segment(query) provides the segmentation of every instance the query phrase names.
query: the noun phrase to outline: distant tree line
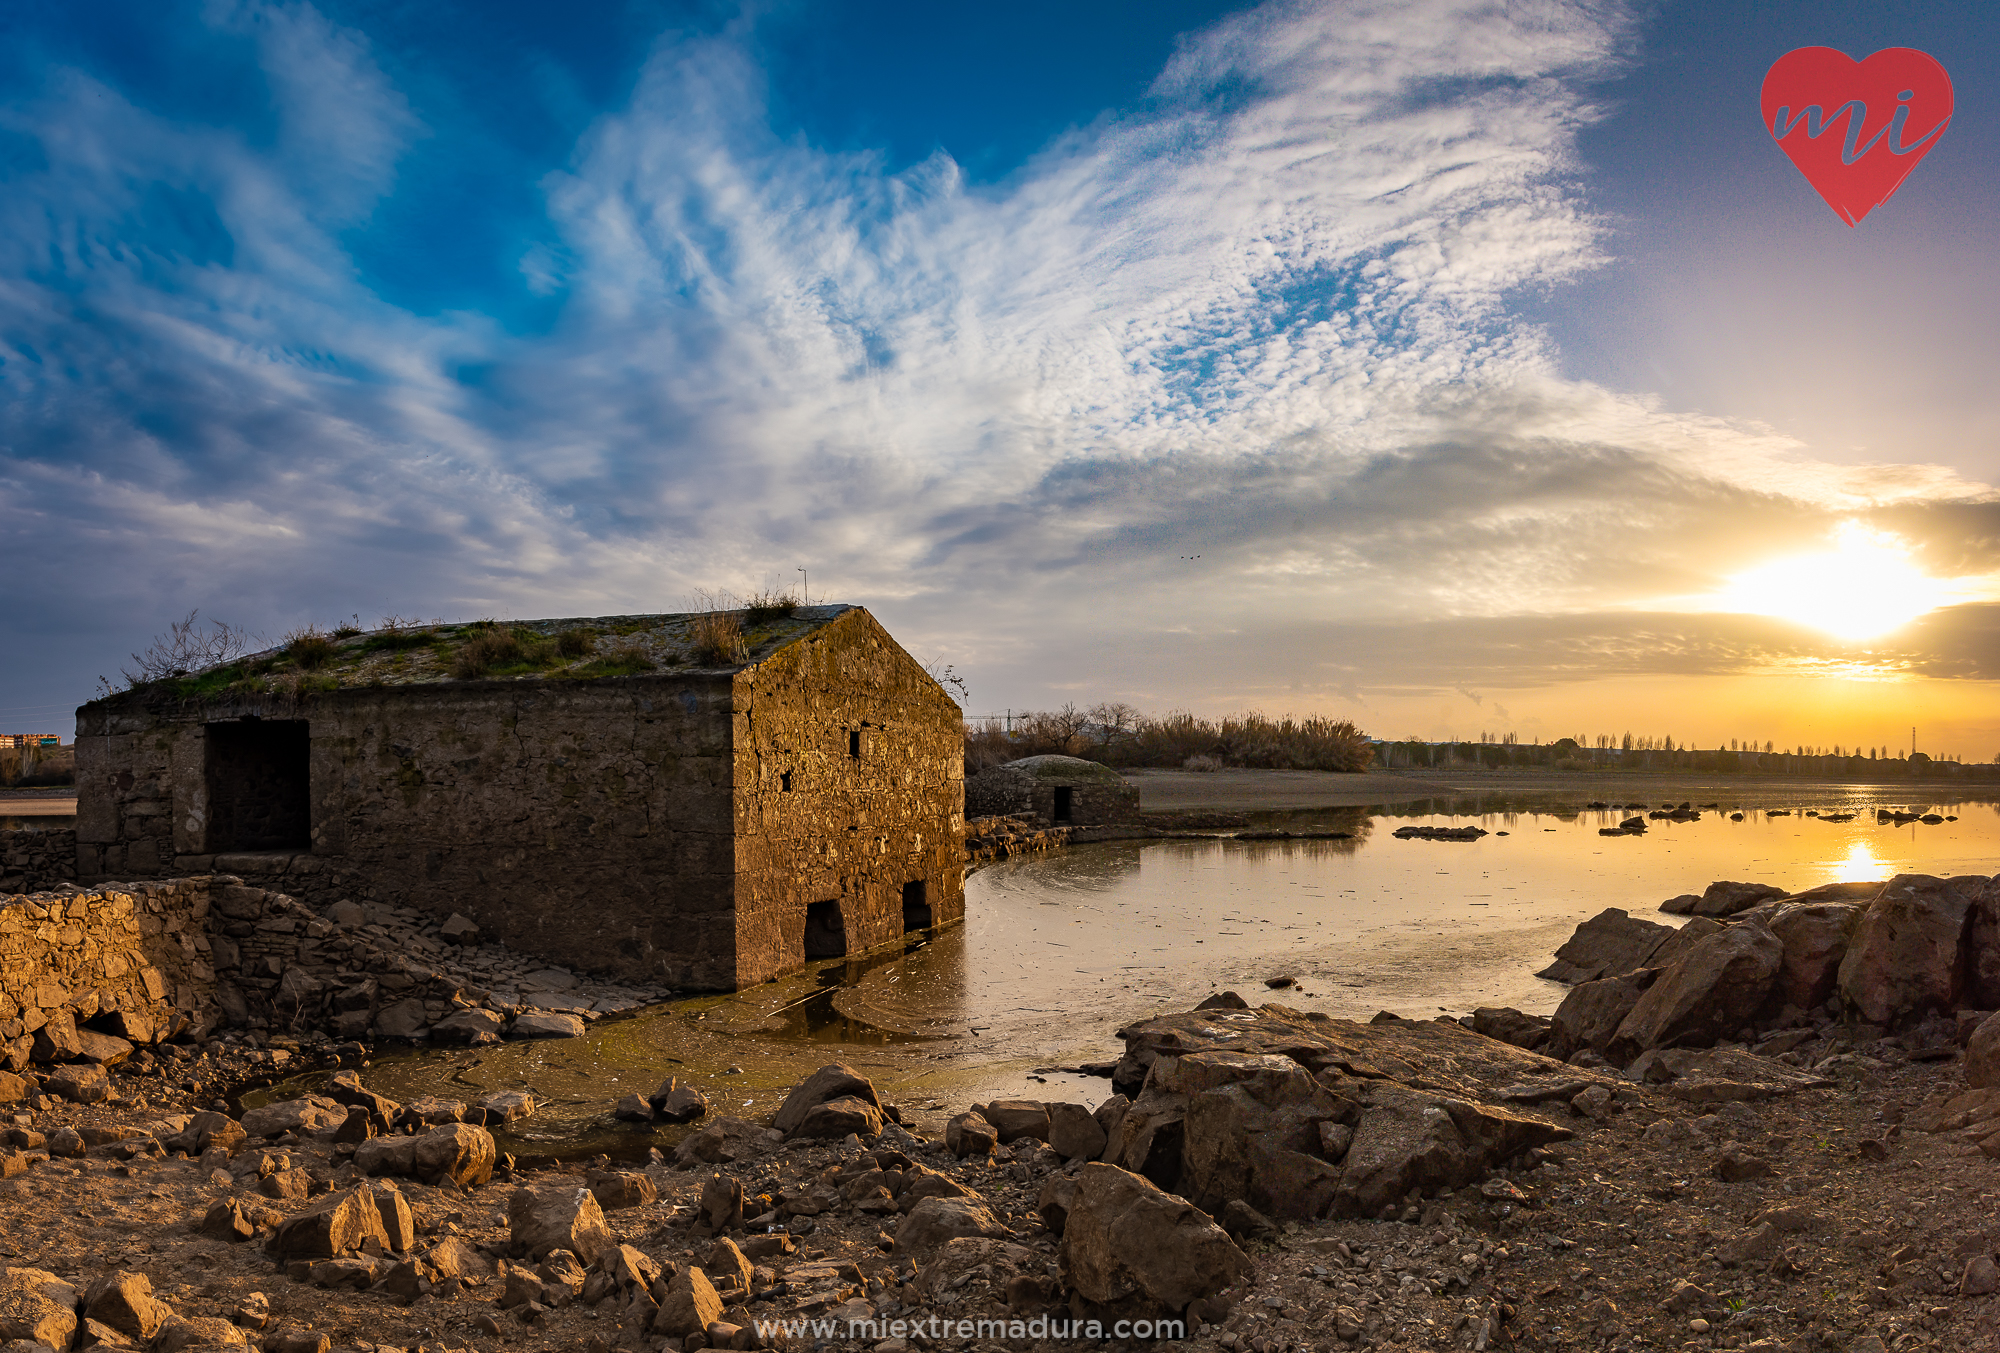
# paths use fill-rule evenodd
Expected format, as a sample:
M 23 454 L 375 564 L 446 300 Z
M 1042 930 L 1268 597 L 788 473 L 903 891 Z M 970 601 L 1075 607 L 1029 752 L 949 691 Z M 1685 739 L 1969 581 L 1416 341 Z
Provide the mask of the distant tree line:
M 1512 732 L 1503 734 L 1482 733 L 1478 741 L 1433 741 L 1416 738 L 1378 744 L 1377 761 L 1384 769 L 1543 767 L 1570 771 L 1629 770 L 1814 776 L 1842 778 L 2000 778 L 2000 764 L 1964 764 L 1955 756 L 1905 755 L 1884 747 L 1798 745 L 1782 749 L 1772 741 L 1733 739 L 1728 746 L 1704 750 L 1677 741 L 1671 735 L 1568 737 L 1549 743 L 1524 743 Z
M 1255 712 L 1206 719 L 1181 710 L 1155 717 L 1122 703 L 1101 703 L 1082 710 L 1069 703 L 1057 710 L 1013 712 L 965 722 L 965 765 L 967 774 L 1028 756 L 1048 754 L 1076 756 L 1113 766 L 1212 770 L 1228 767 L 1356 772 L 1368 768 L 1374 756 L 1374 742 L 1350 721 L 1317 716 L 1276 718 Z

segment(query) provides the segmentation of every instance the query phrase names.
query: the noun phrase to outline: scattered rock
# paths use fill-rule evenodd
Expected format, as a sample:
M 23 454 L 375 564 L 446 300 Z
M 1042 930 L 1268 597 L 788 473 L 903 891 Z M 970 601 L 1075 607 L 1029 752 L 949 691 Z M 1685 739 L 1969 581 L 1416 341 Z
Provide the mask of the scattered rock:
M 999 1143 L 998 1130 L 977 1111 L 968 1111 L 950 1118 L 946 1124 L 945 1137 L 947 1148 L 955 1157 L 990 1156 Z
M 45 1270 L 28 1267 L 0 1267 L 0 1339 L 30 1341 L 55 1349 L 67 1349 L 79 1326 L 78 1295 L 74 1287 Z
M 553 1249 L 567 1249 L 585 1263 L 594 1262 L 600 1253 L 616 1243 L 593 1193 L 588 1188 L 560 1189 L 522 1189 L 515 1190 L 508 1198 L 507 1217 L 512 1252 L 526 1258 L 540 1258 Z
M 1229 1236 L 1191 1203 L 1163 1191 L 1137 1175 L 1106 1164 L 1092 1162 L 1081 1167 L 1058 1254 L 1059 1271 L 1065 1286 L 1077 1296 L 1086 1311 L 1131 1318 L 1183 1313 L 1192 1302 L 1249 1279 L 1254 1271 L 1249 1259 Z
M 681 1269 L 668 1283 L 652 1325 L 653 1332 L 672 1338 L 682 1338 L 706 1330 L 710 1324 L 722 1320 L 723 1305 L 712 1284 L 700 1268 L 688 1266 Z
M 100 1277 L 87 1291 L 83 1305 L 84 1315 L 132 1339 L 145 1343 L 157 1335 L 172 1314 L 167 1305 L 154 1297 L 150 1281 L 144 1274 L 121 1270 Z
M 587 1185 L 603 1210 L 610 1211 L 648 1205 L 658 1200 L 658 1189 L 645 1173 L 629 1171 L 591 1171 L 587 1174 Z
M 844 1064 L 831 1064 L 816 1071 L 789 1094 L 772 1121 L 773 1128 L 789 1137 L 796 1135 L 813 1110 L 821 1105 L 845 1098 L 857 1099 L 874 1108 L 878 1132 L 881 1118 L 881 1101 L 871 1082 Z
M 585 1031 L 585 1023 L 579 1016 L 550 1012 L 535 1011 L 517 1015 L 509 1029 L 510 1036 L 517 1038 L 566 1038 L 581 1037 Z
M 938 1247 L 955 1238 L 967 1236 L 1010 1239 L 1013 1234 L 987 1207 L 972 1198 L 933 1198 L 925 1198 L 905 1217 L 895 1234 L 896 1251 L 923 1260 Z
M 1764 1003 L 1783 959 L 1783 945 L 1767 926 L 1753 919 L 1732 925 L 1693 944 L 1668 966 L 1637 1000 L 1609 1043 L 1611 1056 L 1624 1061 L 1646 1049 L 1665 1045 L 1708 1046 L 1740 1029 Z
M 1578 926 L 1569 940 L 1555 952 L 1555 961 L 1535 975 L 1539 977 L 1571 984 L 1615 976 L 1648 966 L 1646 959 L 1676 932 L 1672 927 L 1633 917 L 1621 908 L 1608 908 Z
M 388 1241 L 371 1191 L 364 1185 L 328 1197 L 316 1206 L 285 1221 L 269 1241 L 268 1250 L 277 1260 L 331 1259 L 358 1251 L 371 1238 L 386 1249 Z

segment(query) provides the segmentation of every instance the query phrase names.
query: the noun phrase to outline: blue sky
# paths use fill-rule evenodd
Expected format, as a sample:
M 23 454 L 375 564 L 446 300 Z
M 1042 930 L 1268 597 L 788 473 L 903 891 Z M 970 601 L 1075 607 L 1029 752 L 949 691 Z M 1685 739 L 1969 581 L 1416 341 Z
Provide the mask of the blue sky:
M 0 10 L 0 541 L 8 555 L 0 723 L 51 727 L 133 648 L 191 607 L 267 633 L 359 615 L 536 616 L 682 608 L 697 588 L 758 589 L 811 567 L 815 594 L 869 604 L 914 651 L 967 673 L 975 711 L 1116 697 L 1149 708 L 1331 710 L 1386 733 L 1621 731 L 1673 703 L 1675 734 L 1882 743 L 1913 709 L 1990 756 L 2000 413 L 1982 358 L 1996 347 L 1994 25 L 1973 5 L 1479 3 L 924 5 L 217 3 Z M 1923 47 L 1952 72 L 1959 108 L 1948 134 L 1891 202 L 1853 231 L 1837 221 L 1757 126 L 1756 87 L 1775 56 L 1804 45 Z M 1920 618 L 1859 648 L 1739 583 L 1773 560 L 1817 558 L 1846 522 L 1908 559 L 1937 597 Z

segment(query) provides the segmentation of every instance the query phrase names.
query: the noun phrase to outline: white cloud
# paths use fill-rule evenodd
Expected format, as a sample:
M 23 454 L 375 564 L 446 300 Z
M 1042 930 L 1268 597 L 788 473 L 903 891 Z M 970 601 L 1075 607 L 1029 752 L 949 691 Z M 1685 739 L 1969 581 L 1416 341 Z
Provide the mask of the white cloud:
M 1546 339 L 1511 304 L 1605 263 L 1571 143 L 1626 28 L 1605 6 L 1430 1 L 1269 6 L 1186 40 L 1144 104 L 1066 135 L 1002 185 L 970 187 L 943 156 L 902 173 L 771 134 L 756 53 L 742 36 L 662 39 L 625 107 L 604 115 L 545 184 L 551 236 L 521 243 L 523 289 L 562 300 L 549 331 L 515 336 L 480 315 L 415 316 L 370 293 L 341 241 L 393 189 L 400 155 L 427 128 L 350 33 L 303 6 L 218 7 L 217 30 L 256 43 L 283 131 L 269 147 L 224 130 L 171 125 L 78 71 L 0 112 L 0 126 L 60 150 L 0 213 L 0 524 L 14 545 L 50 551 L 73 520 L 93 522 L 99 552 L 46 580 L 24 614 L 111 592 L 110 629 L 193 605 L 265 623 L 348 610 L 540 614 L 674 606 L 696 585 L 753 587 L 812 566 L 816 592 L 874 603 L 921 649 L 1068 681 L 1172 634 L 1600 608 L 1693 591 L 1785 533 L 1808 539 L 1836 513 L 1891 499 L 1961 498 L 1982 491 L 1932 467 L 1834 467 L 1806 461 L 1780 433 L 1682 415 L 1557 377 Z M 163 191 L 192 214 L 177 228 L 149 216 Z

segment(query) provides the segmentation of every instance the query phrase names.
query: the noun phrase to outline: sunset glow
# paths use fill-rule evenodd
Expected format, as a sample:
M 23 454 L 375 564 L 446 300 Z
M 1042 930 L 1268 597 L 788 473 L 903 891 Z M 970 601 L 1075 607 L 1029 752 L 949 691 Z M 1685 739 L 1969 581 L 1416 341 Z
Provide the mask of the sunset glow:
M 1898 538 L 1849 521 L 1838 528 L 1834 549 L 1774 560 L 1733 577 L 1717 598 L 1719 608 L 1789 620 L 1844 639 L 1857 640 L 1879 637 L 1957 598 L 1957 589 L 1946 581 L 1930 577 L 1910 559 L 1908 546 Z

